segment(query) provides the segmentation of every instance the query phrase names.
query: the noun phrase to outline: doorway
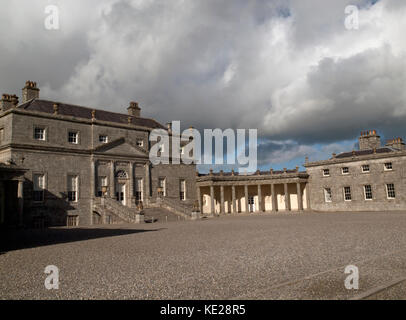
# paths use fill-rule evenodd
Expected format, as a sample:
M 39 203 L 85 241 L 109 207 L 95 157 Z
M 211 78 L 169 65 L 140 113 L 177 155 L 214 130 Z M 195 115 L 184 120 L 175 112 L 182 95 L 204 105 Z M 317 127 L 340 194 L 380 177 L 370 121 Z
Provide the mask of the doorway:
M 254 212 L 255 210 L 255 205 L 254 198 L 253 196 L 249 196 L 248 198 L 248 202 L 249 212 Z
M 123 205 L 127 204 L 126 203 L 126 192 L 125 183 L 117 183 L 116 190 L 116 200 L 122 204 Z

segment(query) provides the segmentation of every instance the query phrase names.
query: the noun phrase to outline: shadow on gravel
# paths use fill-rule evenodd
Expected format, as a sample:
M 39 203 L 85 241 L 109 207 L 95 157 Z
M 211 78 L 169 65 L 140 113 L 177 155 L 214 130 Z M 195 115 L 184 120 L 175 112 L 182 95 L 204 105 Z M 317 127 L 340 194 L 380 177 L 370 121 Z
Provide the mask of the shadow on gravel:
M 163 229 L 163 228 L 151 230 L 123 229 L 84 228 L 77 228 L 73 229 L 63 228 L 52 228 L 48 229 L 15 230 L 0 230 L 0 254 L 3 254 L 8 251 L 51 245 L 55 244 L 73 242 L 93 239 L 126 235 L 146 232 L 159 231 Z

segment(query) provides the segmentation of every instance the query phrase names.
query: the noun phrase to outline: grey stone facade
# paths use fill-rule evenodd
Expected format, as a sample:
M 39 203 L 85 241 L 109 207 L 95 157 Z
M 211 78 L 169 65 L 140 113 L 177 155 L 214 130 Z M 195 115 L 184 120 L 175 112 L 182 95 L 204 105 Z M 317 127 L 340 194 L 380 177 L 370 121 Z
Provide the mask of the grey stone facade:
M 140 210 L 140 202 L 144 208 L 157 205 L 157 200 L 170 202 L 173 207 L 191 205 L 195 199 L 195 165 L 173 164 L 152 166 L 149 160 L 149 134 L 155 128 L 166 129 L 154 120 L 141 117 L 138 105 L 132 101 L 127 114 L 121 114 L 39 99 L 39 90 L 34 82 L 27 82 L 23 90 L 23 103 L 9 104 L 10 95 L 3 96 L 0 113 L 0 163 L 10 162 L 26 169 L 23 186 L 24 202 L 23 224 L 30 226 L 37 217 L 44 219 L 46 225 L 88 225 L 110 221 L 110 217 L 102 217 L 105 213 L 95 211 L 95 203 L 101 195 L 117 201 L 124 207 L 129 208 L 137 214 Z M 157 195 L 158 179 L 165 179 L 165 196 Z M 180 200 L 180 181 L 185 181 L 186 195 L 185 200 Z M 43 181 L 43 196 L 37 193 L 36 180 Z M 100 184 L 106 184 L 104 190 Z
M 382 148 L 380 139 L 375 130 L 361 133 L 359 140 L 360 144 L 360 150 L 334 155 L 329 159 L 324 161 L 308 162 L 304 164 L 309 175 L 309 195 L 311 209 L 319 211 L 377 211 L 406 210 L 406 152 L 402 138 L 391 139 Z

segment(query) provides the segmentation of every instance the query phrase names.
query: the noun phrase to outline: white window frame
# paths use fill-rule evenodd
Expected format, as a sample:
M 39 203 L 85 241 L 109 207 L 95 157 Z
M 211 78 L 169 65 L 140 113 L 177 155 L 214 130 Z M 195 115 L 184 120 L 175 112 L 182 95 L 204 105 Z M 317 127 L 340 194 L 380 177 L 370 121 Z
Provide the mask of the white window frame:
M 68 131 L 68 142 L 72 144 L 79 144 L 79 132 L 77 131 Z M 74 134 L 75 136 L 72 136 L 71 138 L 71 134 Z M 72 138 L 74 137 L 74 139 Z
M 159 178 L 158 179 L 158 187 L 161 188 L 162 188 L 162 192 L 161 196 L 165 197 L 166 195 L 166 179 L 165 177 L 161 177 Z M 163 186 L 161 186 L 161 181 L 163 181 Z M 158 194 L 159 196 L 161 195 L 159 194 Z
M 363 173 L 369 173 L 370 171 L 370 165 L 368 164 L 363 164 L 365 165 L 361 165 L 362 174 Z M 368 167 L 368 170 L 364 170 L 364 167 Z
M 367 201 L 373 200 L 373 194 L 372 185 L 364 185 L 364 199 Z M 371 198 L 367 198 L 367 187 L 370 187 L 370 191 L 369 191 L 371 195 Z
M 387 183 L 386 186 L 387 199 L 396 199 L 396 197 L 395 184 L 393 183 Z M 389 190 L 389 185 L 393 186 L 393 190 Z M 388 195 L 390 194 L 388 193 L 393 192 L 393 196 Z
M 327 187 L 325 187 L 324 190 L 324 198 L 326 203 L 331 203 L 332 201 L 332 192 L 331 188 Z
M 181 201 L 185 201 L 186 199 L 187 192 L 186 191 L 186 180 L 184 179 L 180 179 L 179 182 L 179 197 Z M 183 186 L 183 192 L 182 189 L 182 184 Z
M 135 187 L 134 185 L 135 190 L 134 197 L 135 195 L 136 201 L 143 201 L 143 178 L 137 177 L 135 179 Z
M 392 162 L 386 162 L 388 163 L 384 163 L 384 171 L 391 171 L 393 170 L 393 166 Z M 390 165 L 390 168 L 387 168 L 387 165 Z
M 327 177 L 330 176 L 330 169 L 326 168 L 328 169 L 323 169 L 323 176 Z M 326 173 L 327 170 L 327 175 Z
M 46 141 L 46 128 L 42 127 L 34 127 L 34 139 L 40 141 Z M 37 135 L 37 130 L 42 130 L 42 137 L 38 136 Z
M 44 202 L 45 192 L 46 186 L 46 181 L 45 174 L 41 173 L 34 173 L 33 176 L 33 202 L 39 203 Z M 36 200 L 36 195 L 35 197 L 36 192 L 41 192 L 41 198 L 40 200 Z M 39 179 L 37 184 L 36 181 L 36 179 L 37 177 L 41 179 L 42 181 L 42 186 L 40 181 Z M 38 188 L 36 188 L 36 185 L 38 185 Z
M 351 186 L 345 186 L 344 188 L 343 186 L 344 201 L 348 201 L 346 202 L 352 201 L 352 197 Z M 346 193 L 346 188 L 349 188 L 349 193 Z M 349 195 L 350 199 L 346 199 L 346 195 Z
M 99 135 L 99 142 L 102 143 L 108 143 L 108 136 L 106 135 Z
M 349 173 L 349 167 L 343 167 L 342 166 L 341 171 L 343 175 L 348 175 Z M 347 172 L 344 172 L 344 169 L 347 169 Z
M 72 174 L 68 174 L 67 177 L 67 191 L 68 201 L 71 202 L 77 203 L 78 202 L 79 194 L 79 179 L 78 175 Z M 72 196 L 73 194 L 73 198 Z
M 103 196 L 102 189 L 102 187 L 108 187 L 108 180 L 107 176 L 99 176 L 98 179 L 98 195 L 99 197 Z

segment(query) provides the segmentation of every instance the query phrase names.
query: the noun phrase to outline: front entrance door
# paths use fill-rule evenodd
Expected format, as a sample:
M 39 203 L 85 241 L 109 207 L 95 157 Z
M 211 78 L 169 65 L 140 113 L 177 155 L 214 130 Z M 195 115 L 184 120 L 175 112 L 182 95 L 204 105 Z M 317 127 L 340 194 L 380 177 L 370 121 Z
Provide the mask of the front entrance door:
M 249 196 L 248 199 L 249 212 L 253 212 L 255 211 L 255 207 L 254 198 L 253 196 Z
M 126 198 L 125 185 L 124 183 L 119 183 L 117 184 L 116 193 L 116 200 L 120 202 L 123 205 L 125 205 Z

